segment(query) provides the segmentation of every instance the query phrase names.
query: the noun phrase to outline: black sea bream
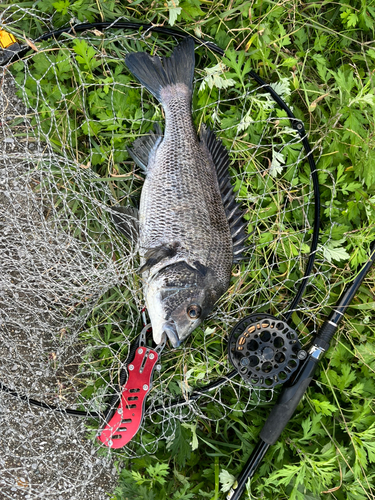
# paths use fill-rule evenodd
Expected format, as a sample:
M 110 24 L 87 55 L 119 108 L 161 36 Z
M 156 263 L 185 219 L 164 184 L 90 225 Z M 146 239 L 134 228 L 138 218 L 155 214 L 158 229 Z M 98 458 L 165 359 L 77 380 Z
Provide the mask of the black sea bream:
M 136 140 L 129 152 L 134 160 L 147 174 L 142 191 L 139 210 L 128 207 L 117 207 L 114 219 L 119 229 L 128 236 L 137 232 L 145 301 L 152 326 L 154 340 L 158 345 L 166 334 L 174 347 L 179 346 L 213 309 L 215 303 L 228 288 L 230 280 L 232 264 L 242 258 L 243 245 L 246 235 L 242 213 L 236 204 L 228 173 L 228 155 L 226 149 L 210 130 L 202 126 L 198 137 L 193 124 L 191 110 L 193 77 L 195 61 L 193 40 L 187 37 L 173 52 L 170 58 L 161 58 L 143 53 L 129 54 L 124 61 L 131 72 L 162 104 L 165 115 L 164 136 L 157 125 L 154 132 Z

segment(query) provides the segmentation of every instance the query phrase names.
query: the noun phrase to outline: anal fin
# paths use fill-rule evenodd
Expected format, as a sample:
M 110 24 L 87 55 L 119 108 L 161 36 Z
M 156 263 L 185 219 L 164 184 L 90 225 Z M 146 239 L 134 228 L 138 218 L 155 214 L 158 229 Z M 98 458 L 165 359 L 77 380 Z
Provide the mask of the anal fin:
M 138 209 L 134 207 L 128 206 L 111 206 L 112 215 L 112 219 L 117 229 L 128 239 L 132 242 L 138 241 L 139 227 L 139 218 Z
M 163 138 L 163 134 L 159 124 L 155 123 L 154 126 L 154 131 L 155 132 L 151 131 L 146 135 L 140 137 L 135 140 L 132 146 L 127 148 L 128 153 L 139 167 L 146 173 L 150 155 L 154 151 L 155 151 Z

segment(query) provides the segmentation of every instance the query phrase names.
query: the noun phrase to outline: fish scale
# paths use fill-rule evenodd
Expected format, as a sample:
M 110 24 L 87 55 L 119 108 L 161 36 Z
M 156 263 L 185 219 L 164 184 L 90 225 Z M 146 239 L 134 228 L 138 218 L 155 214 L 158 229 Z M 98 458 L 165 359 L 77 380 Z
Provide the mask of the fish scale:
M 224 286 L 227 286 L 232 262 L 232 240 L 222 201 L 215 167 L 210 156 L 198 140 L 191 117 L 190 104 L 190 95 L 183 98 L 176 98 L 164 104 L 166 124 L 163 142 L 159 145 L 155 154 L 149 163 L 147 175 L 142 192 L 140 208 L 141 231 L 139 246 L 143 264 L 147 249 L 174 242 L 180 242 L 181 250 L 174 256 L 174 261 L 185 259 L 191 266 L 196 259 L 205 265 L 218 270 L 218 276 Z M 159 266 L 154 266 L 153 275 L 166 263 L 162 262 Z M 221 271 L 224 265 L 226 272 Z M 183 130 L 183 134 L 178 133 Z

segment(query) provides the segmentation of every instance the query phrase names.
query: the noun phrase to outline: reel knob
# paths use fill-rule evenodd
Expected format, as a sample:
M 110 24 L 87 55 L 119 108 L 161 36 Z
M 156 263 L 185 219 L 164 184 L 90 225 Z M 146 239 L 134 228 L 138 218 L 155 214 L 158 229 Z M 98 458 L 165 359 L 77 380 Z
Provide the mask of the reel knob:
M 299 360 L 304 359 L 306 353 L 301 348 L 297 334 L 286 322 L 268 314 L 259 313 L 247 316 L 235 326 L 230 336 L 228 346 L 228 353 L 230 361 L 246 383 L 258 387 L 271 388 L 287 381 L 299 366 Z

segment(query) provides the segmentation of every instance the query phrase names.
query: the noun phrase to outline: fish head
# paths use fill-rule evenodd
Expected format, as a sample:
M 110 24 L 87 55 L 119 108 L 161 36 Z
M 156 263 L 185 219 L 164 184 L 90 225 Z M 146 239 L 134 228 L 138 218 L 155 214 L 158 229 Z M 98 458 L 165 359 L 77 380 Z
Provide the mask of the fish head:
M 146 304 L 152 327 L 154 341 L 158 344 L 162 341 L 165 335 L 168 337 L 173 347 L 178 347 L 213 309 L 215 303 L 223 292 L 222 288 L 214 274 L 201 266 L 196 268 L 184 262 L 177 262 L 162 269 L 151 279 L 147 286 L 146 294 Z

